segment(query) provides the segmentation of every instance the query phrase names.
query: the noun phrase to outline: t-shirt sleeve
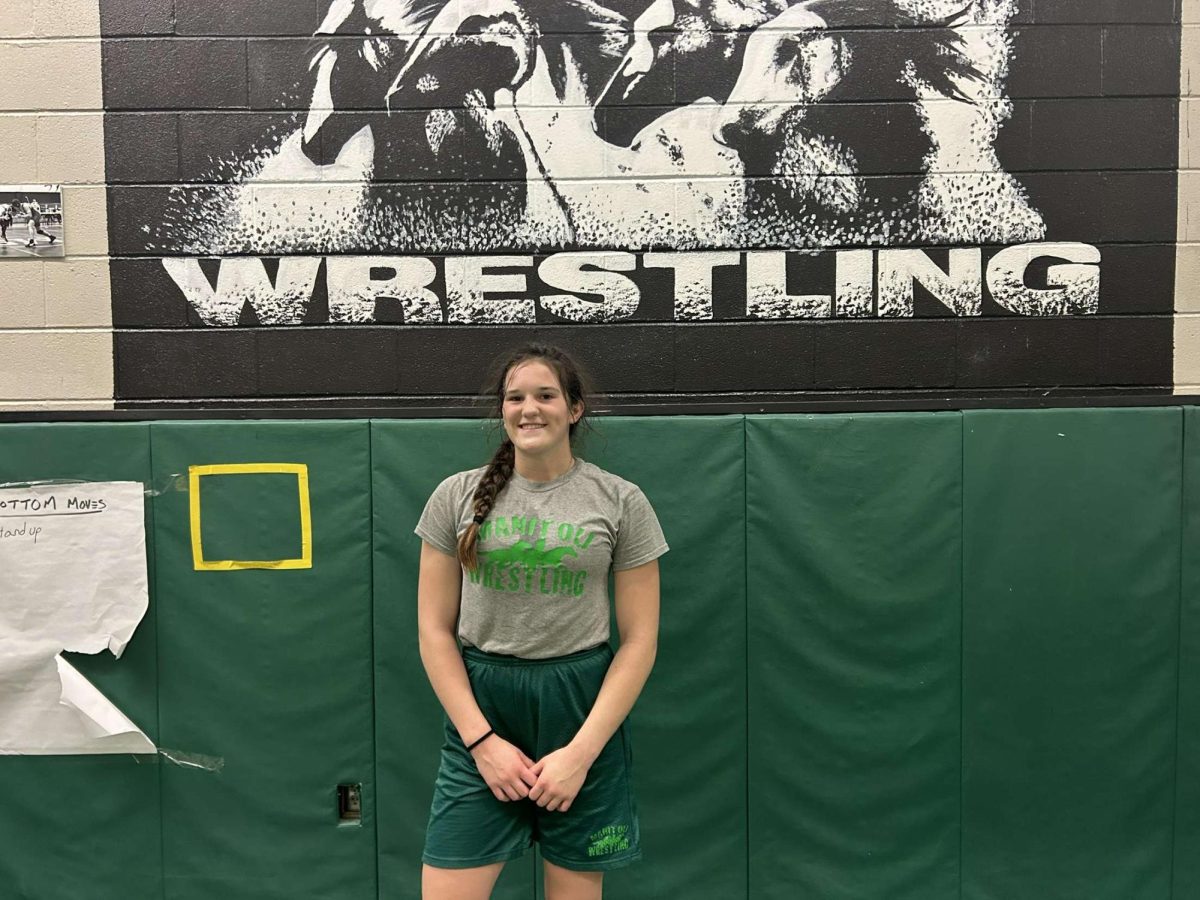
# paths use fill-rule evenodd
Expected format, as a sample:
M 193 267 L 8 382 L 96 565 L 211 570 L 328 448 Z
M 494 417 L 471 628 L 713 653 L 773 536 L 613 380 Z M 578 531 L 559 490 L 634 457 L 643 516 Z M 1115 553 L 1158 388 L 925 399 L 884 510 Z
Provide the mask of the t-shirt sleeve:
M 644 564 L 664 554 L 669 548 L 654 510 L 641 489 L 636 487 L 623 498 L 620 521 L 612 559 L 612 570 L 621 570 L 633 568 Z
M 453 476 L 442 481 L 431 495 L 427 502 L 414 531 L 423 540 L 447 555 L 456 556 L 458 539 L 455 492 Z

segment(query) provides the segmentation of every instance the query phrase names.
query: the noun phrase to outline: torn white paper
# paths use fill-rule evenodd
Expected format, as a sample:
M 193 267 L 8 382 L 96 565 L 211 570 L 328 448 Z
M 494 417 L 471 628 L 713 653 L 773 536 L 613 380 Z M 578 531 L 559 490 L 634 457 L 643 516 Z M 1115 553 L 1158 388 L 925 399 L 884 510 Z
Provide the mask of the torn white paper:
M 110 482 L 0 489 L 0 715 L 0 754 L 154 753 L 156 748 L 143 731 L 59 654 L 65 651 L 94 654 L 107 650 L 119 658 L 148 610 L 148 595 L 143 486 L 137 482 Z

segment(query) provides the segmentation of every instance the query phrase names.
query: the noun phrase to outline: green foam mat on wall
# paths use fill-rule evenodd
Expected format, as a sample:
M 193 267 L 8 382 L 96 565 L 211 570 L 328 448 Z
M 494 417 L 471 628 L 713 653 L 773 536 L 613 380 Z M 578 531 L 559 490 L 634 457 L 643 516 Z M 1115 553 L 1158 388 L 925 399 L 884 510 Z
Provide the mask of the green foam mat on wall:
M 751 417 L 747 418 L 747 528 L 750 858 L 749 895 L 757 900 L 809 897 L 825 900 L 938 900 L 958 897 L 959 689 L 961 433 L 956 413 L 888 416 Z
M 1200 435 L 1196 408 L 1146 408 L 864 415 L 601 418 L 579 455 L 642 486 L 673 548 L 662 559 L 662 614 L 658 661 L 630 720 L 645 859 L 606 875 L 606 897 L 858 900 L 1174 900 L 1200 894 L 1200 560 Z M 442 714 L 419 659 L 416 629 L 417 515 L 443 476 L 485 463 L 491 449 L 481 421 L 401 421 L 5 425 L 0 430 L 0 480 L 141 480 L 158 495 L 147 503 L 151 609 L 123 657 L 71 655 L 71 662 L 165 749 L 220 771 L 127 756 L 0 757 L 0 897 L 173 900 L 420 897 L 420 855 L 441 738 Z M 195 570 L 188 467 L 259 463 L 306 464 L 311 505 L 311 568 Z M 304 554 L 295 473 L 200 476 L 202 559 Z M 532 854 L 505 868 L 496 900 L 541 898 L 540 861 Z M 338 824 L 336 785 L 363 785 L 362 821 Z
M 1166 900 L 1170 897 L 1180 565 L 1181 414 L 1179 409 L 971 412 L 964 416 L 963 897 L 969 900 Z
M 1173 898 L 1200 897 L 1200 408 L 1185 408 L 1184 416 L 1183 570 L 1180 645 L 1177 787 L 1175 810 L 1175 834 Z
M 443 711 L 430 686 L 419 655 L 416 592 L 421 540 L 412 531 L 430 494 L 442 479 L 457 471 L 485 464 L 491 453 L 483 422 L 450 420 L 371 422 L 374 535 L 376 734 L 380 895 L 401 900 L 420 897 L 421 854 L 443 734 Z M 493 895 L 496 900 L 529 900 L 533 895 L 533 859 L 531 855 L 506 865 Z
M 639 485 L 650 500 L 671 550 L 660 558 L 660 635 L 655 667 L 631 714 L 634 778 L 642 834 L 643 860 L 605 875 L 606 895 L 634 900 L 670 897 L 723 900 L 746 897 L 745 525 L 744 422 L 741 416 L 657 418 L 614 417 L 601 419 L 581 450 L 586 459 Z M 612 645 L 620 645 L 615 618 L 611 625 Z
M 744 731 L 744 592 L 742 418 L 703 418 L 670 421 L 606 418 L 579 449 L 579 455 L 642 486 L 656 510 L 672 549 L 661 561 L 663 609 L 657 665 L 631 717 L 644 860 L 630 869 L 609 872 L 604 879 L 613 895 L 630 898 L 676 896 L 723 898 L 745 896 Z M 381 890 L 391 896 L 416 898 L 424 831 L 441 738 L 442 713 L 420 663 L 416 634 L 416 580 L 420 541 L 411 531 L 431 491 L 446 475 L 486 463 L 491 449 L 480 422 L 375 422 L 373 428 L 376 537 L 376 630 Z M 533 897 L 541 889 L 532 854 L 506 866 L 495 897 Z M 704 514 L 695 513 L 695 486 L 704 485 Z M 614 622 L 611 641 L 620 644 Z
M 354 421 L 333 423 L 170 423 L 151 426 L 155 481 L 188 476 L 193 466 L 305 465 L 311 514 L 311 568 L 196 570 L 192 554 L 191 489 L 163 493 L 155 504 L 160 673 L 160 732 L 163 746 L 223 761 L 219 771 L 162 766 L 164 881 L 167 900 L 290 900 L 375 895 L 374 777 L 371 654 L 371 554 L 369 425 Z M 265 533 L 250 539 L 244 554 L 252 559 L 264 546 L 284 550 L 294 544 L 277 536 L 294 533 L 301 515 L 298 474 L 291 489 L 278 483 L 246 481 L 247 518 Z M 359 824 L 339 821 L 338 785 L 362 784 L 365 803 Z M 216 522 L 205 525 L 201 503 L 201 529 L 239 528 L 236 509 L 211 506 Z M 201 501 L 212 480 L 248 477 L 221 471 L 198 479 Z M 231 541 L 216 541 L 217 547 L 202 547 L 205 561 L 217 559 L 212 552 L 237 553 Z
M 43 900 L 54 897 L 85 897 L 103 900 L 162 896 L 159 805 L 159 767 L 152 756 L 98 755 L 0 757 L 0 895 L 15 900 Z M 0 483 L 42 480 L 131 481 L 150 482 L 149 426 L 141 424 L 43 424 L 7 425 L 0 429 Z M 151 605 L 119 661 L 106 651 L 98 655 L 66 654 L 71 663 L 154 741 L 158 732 L 156 671 L 155 608 L 151 583 Z M 152 539 L 150 504 L 147 500 L 147 541 Z

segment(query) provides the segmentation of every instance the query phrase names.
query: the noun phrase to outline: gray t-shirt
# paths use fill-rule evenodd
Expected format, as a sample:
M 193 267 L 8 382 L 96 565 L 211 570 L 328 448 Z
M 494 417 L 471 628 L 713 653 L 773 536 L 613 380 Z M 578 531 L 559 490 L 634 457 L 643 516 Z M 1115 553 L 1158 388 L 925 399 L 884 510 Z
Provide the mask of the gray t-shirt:
M 633 568 L 657 558 L 669 549 L 649 500 L 636 485 L 578 458 L 572 468 L 552 482 L 533 482 L 514 472 L 479 531 L 477 571 L 463 573 L 458 634 L 462 642 L 485 651 L 529 658 L 563 656 L 608 641 L 610 612 L 608 589 L 608 571 Z M 457 538 L 473 519 L 472 497 L 486 466 L 451 475 L 434 490 L 414 531 L 427 543 L 452 556 L 456 555 Z

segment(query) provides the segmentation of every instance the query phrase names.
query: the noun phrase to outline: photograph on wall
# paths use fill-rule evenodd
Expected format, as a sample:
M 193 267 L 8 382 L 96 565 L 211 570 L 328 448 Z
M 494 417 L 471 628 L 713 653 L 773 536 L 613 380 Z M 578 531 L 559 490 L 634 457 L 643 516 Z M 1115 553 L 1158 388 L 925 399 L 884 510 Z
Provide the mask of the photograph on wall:
M 1064 0 L 582 0 L 321 0 L 296 11 L 277 3 L 223 18 L 199 3 L 183 2 L 152 45 L 122 34 L 124 0 L 103 0 L 110 12 L 104 59 L 114 315 L 117 328 L 181 330 L 117 335 L 129 370 L 116 372 L 118 401 L 162 392 L 156 371 L 139 361 L 215 329 L 353 326 L 360 335 L 326 335 L 362 368 L 338 367 L 340 383 L 352 395 L 388 395 L 367 373 L 396 365 L 402 352 L 378 328 L 439 326 L 463 334 L 473 326 L 589 326 L 588 339 L 646 353 L 697 337 L 679 324 L 728 323 L 714 347 L 753 356 L 763 333 L 741 325 L 769 322 L 773 338 L 798 349 L 792 365 L 758 379 L 698 374 L 686 385 L 695 394 L 764 387 L 785 392 L 1001 390 L 1016 386 L 1089 387 L 1100 381 L 1142 391 L 1169 390 L 1178 155 L 1179 27 L 1175 10 L 1156 2 L 1133 22 Z M 426 340 L 393 331 L 423 366 L 417 394 L 453 394 Z M 292 397 L 322 392 L 279 352 L 254 364 L 270 368 L 277 392 Z M 661 394 L 681 389 L 638 361 L 622 370 L 630 387 Z M 277 350 L 313 342 L 297 334 L 273 340 Z M 180 65 L 203 74 L 180 82 L 165 75 Z
M 63 257 L 65 253 L 64 222 L 61 189 L 59 185 L 0 185 L 0 259 L 21 259 Z

